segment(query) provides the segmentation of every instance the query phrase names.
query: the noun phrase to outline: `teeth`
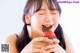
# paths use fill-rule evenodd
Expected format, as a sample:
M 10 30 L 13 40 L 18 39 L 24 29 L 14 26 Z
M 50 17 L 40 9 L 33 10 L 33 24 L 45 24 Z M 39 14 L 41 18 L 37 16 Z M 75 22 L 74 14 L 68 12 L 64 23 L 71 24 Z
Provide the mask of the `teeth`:
M 48 26 L 43 25 L 43 29 L 42 27 L 43 32 L 46 31 L 50 30 L 52 27 L 52 25 L 47 27 Z

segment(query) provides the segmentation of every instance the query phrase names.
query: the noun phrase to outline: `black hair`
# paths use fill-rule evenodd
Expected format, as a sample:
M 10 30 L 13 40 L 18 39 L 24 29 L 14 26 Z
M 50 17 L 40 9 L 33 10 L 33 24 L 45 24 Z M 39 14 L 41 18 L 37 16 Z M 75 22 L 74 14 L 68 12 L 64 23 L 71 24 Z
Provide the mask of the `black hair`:
M 25 17 L 24 19 L 25 15 L 26 14 L 30 14 L 32 16 L 35 12 L 39 11 L 42 5 L 42 2 L 43 0 L 28 0 L 24 9 L 23 19 L 24 23 L 24 26 L 20 35 L 20 38 L 19 36 L 16 42 L 16 46 L 19 52 L 20 53 L 21 51 L 31 40 L 28 33 L 27 26 L 28 25 L 30 25 L 25 22 Z M 60 23 L 55 31 L 55 33 L 57 37 L 60 41 L 59 45 L 60 43 L 60 47 L 61 46 L 65 49 L 66 49 L 64 37 L 62 29 L 60 25 Z M 58 0 L 46 0 L 44 1 L 48 1 L 47 5 L 48 3 L 48 6 L 49 9 L 54 9 L 54 6 L 55 5 L 57 11 L 58 11 L 60 16 L 61 12 L 61 9 L 57 1 Z M 31 9 L 34 8 L 34 10 Z M 30 13 L 31 10 L 32 13 Z M 53 4 L 54 4 L 54 5 L 53 5 Z

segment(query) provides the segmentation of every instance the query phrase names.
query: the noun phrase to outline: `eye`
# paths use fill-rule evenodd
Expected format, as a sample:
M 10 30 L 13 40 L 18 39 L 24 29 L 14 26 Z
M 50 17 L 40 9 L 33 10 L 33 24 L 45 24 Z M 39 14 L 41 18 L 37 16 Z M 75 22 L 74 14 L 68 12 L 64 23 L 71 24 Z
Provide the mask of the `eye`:
M 44 11 L 38 11 L 38 14 L 41 15 L 45 15 L 47 13 Z
M 52 13 L 50 14 L 54 15 L 58 13 L 58 11 L 54 10 L 50 12 Z
M 39 13 L 39 15 L 45 15 L 47 13 Z
M 57 14 L 53 12 L 54 13 L 50 13 L 53 15 Z

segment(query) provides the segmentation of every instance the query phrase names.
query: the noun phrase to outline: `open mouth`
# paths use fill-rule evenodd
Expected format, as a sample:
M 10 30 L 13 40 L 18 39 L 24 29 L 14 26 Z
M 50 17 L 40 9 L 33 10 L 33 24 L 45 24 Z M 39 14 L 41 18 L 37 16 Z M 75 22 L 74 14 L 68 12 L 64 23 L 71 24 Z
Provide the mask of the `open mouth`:
M 41 25 L 43 26 L 42 30 L 44 31 L 42 32 L 49 31 L 52 27 L 54 25 L 50 25 L 49 27 L 44 26 L 46 25 Z
M 53 25 L 52 25 L 48 27 L 47 28 L 44 24 L 42 29 L 44 33 L 44 35 L 42 36 L 47 37 L 51 39 L 56 38 L 56 36 L 54 32 L 52 31 L 51 30 L 51 29 Z

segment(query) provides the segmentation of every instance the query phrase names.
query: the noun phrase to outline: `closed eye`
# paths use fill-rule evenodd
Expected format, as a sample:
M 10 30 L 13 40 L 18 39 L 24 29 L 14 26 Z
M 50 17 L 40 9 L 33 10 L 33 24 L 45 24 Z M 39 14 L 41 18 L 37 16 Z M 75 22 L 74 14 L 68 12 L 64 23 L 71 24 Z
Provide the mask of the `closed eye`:
M 45 15 L 47 13 L 39 13 L 39 15 Z
M 51 13 L 53 15 L 57 13 Z

